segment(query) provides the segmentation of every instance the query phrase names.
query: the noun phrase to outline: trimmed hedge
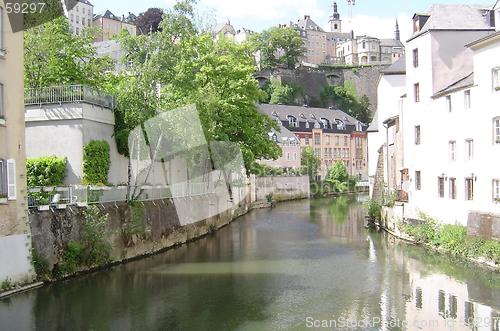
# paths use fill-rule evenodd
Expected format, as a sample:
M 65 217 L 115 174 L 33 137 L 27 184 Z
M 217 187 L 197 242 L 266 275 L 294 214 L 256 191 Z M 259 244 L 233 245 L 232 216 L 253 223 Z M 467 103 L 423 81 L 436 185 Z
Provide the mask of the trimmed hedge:
M 111 165 L 110 150 L 109 144 L 105 141 L 99 140 L 93 140 L 84 146 L 83 167 L 83 184 L 99 185 L 108 184 L 108 173 Z
M 28 159 L 26 164 L 27 168 L 27 181 L 28 187 L 53 186 L 62 185 L 66 174 L 67 159 L 54 156 L 47 156 L 49 157 L 32 158 Z

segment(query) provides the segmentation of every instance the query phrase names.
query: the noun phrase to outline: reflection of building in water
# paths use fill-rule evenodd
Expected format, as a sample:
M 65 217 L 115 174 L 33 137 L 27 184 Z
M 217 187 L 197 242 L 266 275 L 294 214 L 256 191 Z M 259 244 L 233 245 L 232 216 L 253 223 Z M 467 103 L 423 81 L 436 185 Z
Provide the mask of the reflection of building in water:
M 498 330 L 498 324 L 494 322 L 494 318 L 497 314 L 491 308 L 470 300 L 467 284 L 459 282 L 445 275 L 440 274 L 424 275 L 416 270 L 410 273 L 412 294 L 412 300 L 406 304 L 406 316 L 409 323 L 409 329 L 430 329 L 441 330 L 445 328 L 456 330 L 470 330 L 472 326 L 476 326 L 475 330 Z

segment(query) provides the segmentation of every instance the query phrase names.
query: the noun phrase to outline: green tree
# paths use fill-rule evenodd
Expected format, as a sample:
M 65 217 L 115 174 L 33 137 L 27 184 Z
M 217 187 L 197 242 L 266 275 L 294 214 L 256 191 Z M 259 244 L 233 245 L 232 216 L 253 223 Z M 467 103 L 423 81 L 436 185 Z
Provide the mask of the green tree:
M 349 190 L 353 190 L 355 187 L 357 182 L 355 178 L 350 176 L 344 163 L 338 160 L 328 171 L 325 181 L 330 184 L 334 188 L 336 192 L 345 192 Z
M 261 60 L 260 65 L 262 69 L 272 69 L 281 65 L 291 69 L 295 68 L 295 65 L 299 62 L 301 57 L 304 55 L 306 50 L 304 40 L 294 28 L 288 27 L 284 28 L 278 27 L 272 27 L 262 32 L 262 33 L 253 35 L 250 42 L 254 50 L 260 52 Z
M 109 82 L 110 77 L 106 72 L 111 66 L 111 60 L 106 57 L 101 58 L 96 56 L 96 50 L 93 44 L 96 31 L 88 27 L 81 36 L 76 36 L 71 33 L 66 18 L 60 17 L 54 20 L 28 30 L 24 35 L 25 88 L 38 88 L 58 85 L 81 84 L 93 87 L 104 88 Z
M 196 30 L 194 20 L 194 0 L 178 1 L 173 8 L 165 12 L 159 31 L 148 36 L 137 36 L 123 35 L 119 38 L 132 64 L 129 71 L 130 75 L 122 79 L 116 92 L 118 104 L 116 138 L 121 152 L 127 154 L 126 138 L 131 130 L 163 110 L 173 109 L 190 104 L 196 104 L 207 141 L 237 142 L 242 150 L 247 170 L 256 159 L 276 159 L 281 151 L 268 137 L 268 132 L 277 126 L 274 121 L 258 112 L 256 105 L 261 94 L 257 82 L 252 76 L 255 70 L 251 48 L 246 44 L 241 45 L 222 38 L 216 41 L 208 34 L 201 34 Z M 160 93 L 156 92 L 161 85 Z
M 313 147 L 307 147 L 303 149 L 301 157 L 301 161 L 302 173 L 308 175 L 311 181 L 315 180 L 316 176 L 318 176 L 321 163 L 320 159 L 316 156 Z
M 360 98 L 358 98 L 354 85 L 346 83 L 344 86 L 327 86 L 320 93 L 322 101 L 325 106 L 332 104 L 341 110 L 353 117 L 366 124 L 370 123 L 372 119 L 372 115 L 369 109 L 370 105 L 368 97 L 364 95 Z

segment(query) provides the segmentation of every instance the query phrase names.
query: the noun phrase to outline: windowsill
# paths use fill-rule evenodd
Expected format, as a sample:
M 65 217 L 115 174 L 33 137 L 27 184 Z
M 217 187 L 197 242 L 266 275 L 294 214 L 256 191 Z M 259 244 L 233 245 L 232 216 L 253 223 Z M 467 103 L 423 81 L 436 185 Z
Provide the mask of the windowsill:
M 0 205 L 4 205 L 8 203 L 8 199 L 6 198 L 0 198 Z
M 0 118 L 0 126 L 6 126 L 6 120 L 4 118 Z

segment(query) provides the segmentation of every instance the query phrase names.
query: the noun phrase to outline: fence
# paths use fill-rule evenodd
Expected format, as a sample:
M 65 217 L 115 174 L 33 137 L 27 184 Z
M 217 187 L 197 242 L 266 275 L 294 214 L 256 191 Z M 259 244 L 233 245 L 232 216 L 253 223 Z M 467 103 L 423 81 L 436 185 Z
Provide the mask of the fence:
M 215 183 L 179 183 L 171 185 L 141 186 L 112 186 L 108 187 L 84 186 L 46 187 L 29 188 L 28 203 L 29 208 L 36 208 L 40 210 L 47 210 L 53 207 L 57 209 L 64 209 L 68 205 L 84 206 L 88 205 L 115 202 L 122 202 L 130 200 L 141 201 L 147 201 L 172 198 L 179 198 L 205 195 L 215 193 Z
M 70 85 L 66 86 L 58 86 L 42 88 L 37 88 L 25 89 L 24 95 L 25 105 L 57 104 L 68 103 L 83 102 L 104 107 L 111 109 L 115 109 L 115 103 L 113 97 L 102 92 L 86 86 L 80 85 Z

